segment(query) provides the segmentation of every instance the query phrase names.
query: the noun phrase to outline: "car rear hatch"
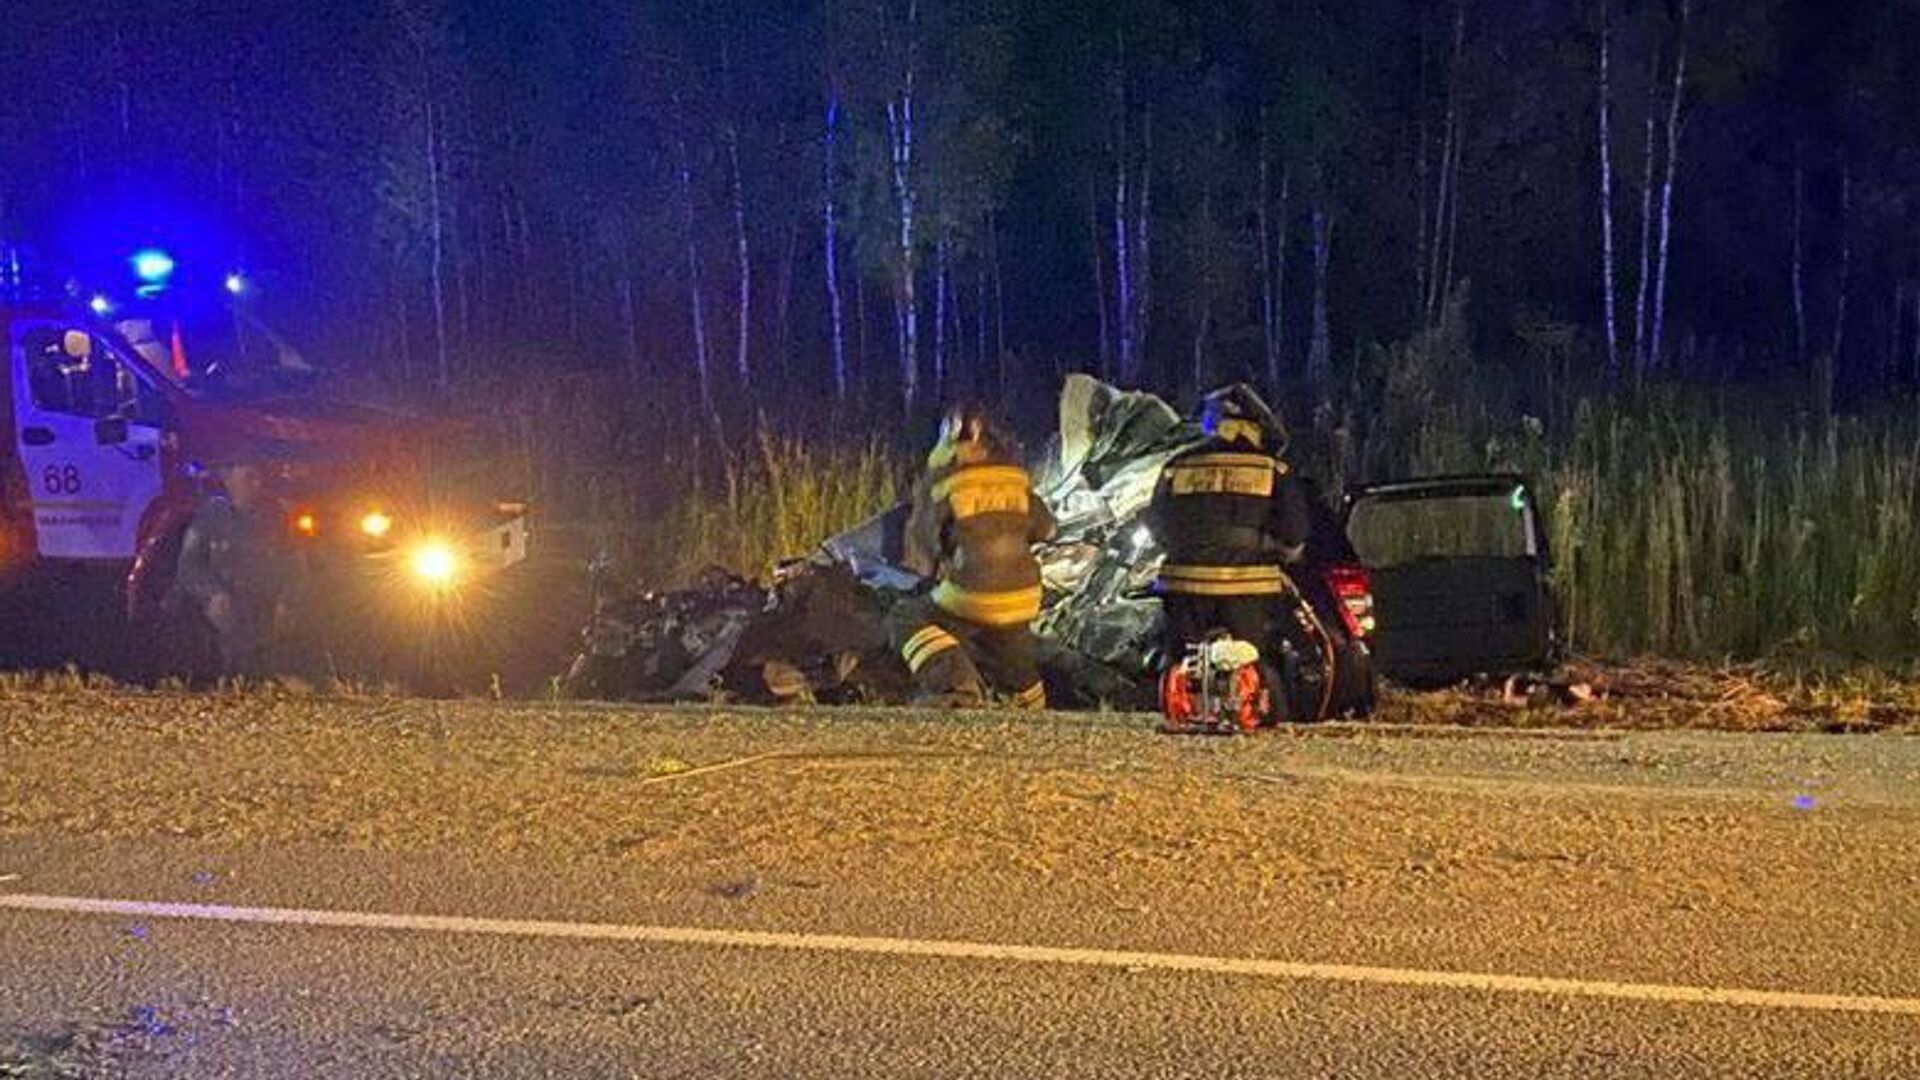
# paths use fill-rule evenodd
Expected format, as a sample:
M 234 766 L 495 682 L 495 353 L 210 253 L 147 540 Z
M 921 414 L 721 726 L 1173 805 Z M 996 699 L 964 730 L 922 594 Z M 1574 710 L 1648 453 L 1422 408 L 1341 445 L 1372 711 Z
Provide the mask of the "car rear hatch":
M 1546 531 L 1530 487 L 1516 474 L 1425 478 L 1364 485 L 1349 490 L 1343 506 L 1347 536 L 1370 573 L 1378 626 L 1370 641 L 1379 673 L 1412 686 L 1454 682 L 1476 674 L 1499 674 L 1540 666 L 1550 659 L 1554 645 L 1554 615 L 1548 588 L 1549 557 Z

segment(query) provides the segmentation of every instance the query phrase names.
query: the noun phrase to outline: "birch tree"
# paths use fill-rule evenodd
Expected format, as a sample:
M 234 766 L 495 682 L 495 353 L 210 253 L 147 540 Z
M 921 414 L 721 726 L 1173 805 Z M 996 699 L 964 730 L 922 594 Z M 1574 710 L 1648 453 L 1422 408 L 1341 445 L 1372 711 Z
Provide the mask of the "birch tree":
M 681 237 L 684 254 L 684 268 L 688 297 L 691 358 L 702 414 L 718 429 L 720 421 L 713 392 L 696 217 L 694 186 L 691 160 L 685 135 L 674 138 L 676 190 L 680 207 Z M 681 104 L 676 95 L 674 106 Z
M 1328 278 L 1333 241 L 1334 223 L 1328 212 L 1319 204 L 1312 209 L 1312 253 L 1314 269 L 1314 289 L 1312 301 L 1311 330 L 1307 360 L 1308 380 L 1323 390 L 1329 386 L 1332 365 Z
M 1658 370 L 1661 364 L 1666 311 L 1666 300 L 1673 220 L 1673 206 L 1688 58 L 1688 33 L 1691 11 L 1691 0 L 1680 0 L 1680 15 L 1676 38 L 1676 53 L 1666 121 L 1665 146 L 1665 171 L 1661 189 L 1658 251 L 1654 292 L 1652 322 L 1647 365 L 1650 370 Z
M 1612 30 L 1608 0 L 1600 0 L 1600 12 L 1598 78 L 1598 109 L 1599 194 L 1602 240 L 1602 263 L 1603 321 L 1605 340 L 1605 367 L 1609 378 L 1617 377 L 1619 364 L 1616 301 L 1615 235 L 1613 209 L 1611 114 L 1612 101 L 1610 69 Z
M 1261 110 L 1257 150 L 1256 237 L 1258 248 L 1262 349 L 1267 391 L 1276 395 L 1282 387 L 1284 294 L 1286 263 L 1286 239 L 1289 215 L 1291 173 L 1282 165 L 1277 214 L 1273 210 L 1270 180 L 1272 158 L 1270 120 L 1267 110 Z
M 915 114 L 919 55 L 919 0 L 907 0 L 905 15 L 896 40 L 897 85 L 885 103 L 886 129 L 897 228 L 894 297 L 897 350 L 903 403 L 909 414 L 918 406 L 920 392 L 919 339 L 919 315 L 916 285 L 918 270 L 916 224 L 918 190 L 915 163 L 916 118 Z
M 733 223 L 735 228 L 735 247 L 737 282 L 736 316 L 736 376 L 742 388 L 750 391 L 753 382 L 751 358 L 752 300 L 752 265 L 746 215 L 746 205 L 740 160 L 739 133 L 736 125 L 729 123 L 725 131 L 725 143 L 730 175 L 730 190 Z
M 391 137 L 384 154 L 382 200 L 397 220 L 399 242 L 403 248 L 416 249 L 423 260 L 430 307 L 434 385 L 445 392 L 452 378 L 446 281 L 450 170 L 449 115 L 456 90 L 450 58 L 452 48 L 447 14 L 438 0 L 391 0 L 390 12 L 397 30 L 387 84 Z
M 823 172 L 822 177 L 822 238 L 824 279 L 828 301 L 830 360 L 836 402 L 845 403 L 849 389 L 849 373 L 839 266 L 840 250 L 839 227 L 839 156 L 841 93 L 832 46 L 834 28 L 831 22 L 833 8 L 828 6 L 829 57 L 827 67 L 822 133 Z

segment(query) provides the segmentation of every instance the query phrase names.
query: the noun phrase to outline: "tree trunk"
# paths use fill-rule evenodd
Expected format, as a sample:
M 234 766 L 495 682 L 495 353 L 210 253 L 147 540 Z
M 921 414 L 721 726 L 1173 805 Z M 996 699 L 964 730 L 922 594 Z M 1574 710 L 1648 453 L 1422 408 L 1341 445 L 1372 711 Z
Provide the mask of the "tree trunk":
M 1141 381 L 1149 356 L 1149 343 L 1152 320 L 1152 266 L 1151 249 L 1153 140 L 1152 135 L 1152 113 L 1150 109 L 1142 111 L 1141 160 L 1138 185 L 1135 237 L 1138 245 L 1133 262 L 1138 285 L 1134 290 L 1135 305 L 1133 338 L 1136 366 L 1132 380 L 1135 384 Z
M 1684 96 L 1691 0 L 1681 0 L 1677 52 L 1666 124 L 1665 151 L 1666 158 L 1661 200 L 1658 254 L 1648 366 L 1652 371 L 1659 368 L 1662 356 L 1672 221 L 1672 207 L 1674 195 L 1682 105 Z
M 1832 339 L 1819 372 L 1818 402 L 1823 419 L 1831 419 L 1838 373 L 1842 364 L 1851 280 L 1852 248 L 1850 231 L 1851 221 L 1851 162 L 1845 162 L 1843 168 L 1840 224 L 1841 260 Z
M 403 257 L 396 251 L 392 280 L 392 293 L 395 303 L 396 337 L 401 368 L 401 381 L 403 386 L 410 385 L 413 377 L 412 334 L 410 311 L 407 301 L 406 276 L 402 271 Z
M 796 218 L 790 220 L 786 244 L 782 253 L 776 284 L 774 337 L 773 344 L 779 378 L 784 382 L 791 376 L 791 298 L 800 229 L 800 222 Z
M 1636 379 L 1644 377 L 1648 359 L 1647 330 L 1648 302 L 1650 294 L 1652 258 L 1652 239 L 1653 181 L 1655 162 L 1655 122 L 1651 100 L 1644 127 L 1645 131 L 1640 213 L 1639 256 L 1636 281 L 1634 371 Z
M 1807 363 L 1808 332 L 1806 312 L 1804 278 L 1805 245 L 1804 234 L 1804 164 L 1797 146 L 1793 186 L 1794 195 L 1792 247 L 1791 285 L 1795 324 L 1796 364 L 1798 370 L 1804 371 Z
M 972 368 L 968 367 L 966 355 L 967 328 L 964 316 L 963 289 L 956 270 L 952 264 L 953 254 L 949 250 L 949 266 L 946 273 L 948 298 L 947 303 L 952 326 L 951 366 L 953 379 L 970 395 L 978 391 L 978 375 L 977 364 Z
M 1111 380 L 1115 377 L 1106 284 L 1102 252 L 1103 247 L 1097 202 L 1092 183 L 1088 183 L 1088 215 L 1091 262 L 1094 280 L 1099 339 L 1099 373 L 1103 379 Z
M 1890 392 L 1898 382 L 1905 316 L 1907 285 L 1906 281 L 1896 279 L 1894 283 L 1894 301 L 1887 350 L 1880 374 L 1881 390 Z
M 1216 230 L 1214 218 L 1214 185 L 1210 176 L 1203 184 L 1201 203 L 1202 262 L 1198 281 L 1199 303 L 1192 346 L 1190 378 L 1196 391 L 1205 391 L 1205 369 L 1213 316 L 1213 295 L 1216 283 L 1211 249 Z
M 1331 348 L 1328 306 L 1328 272 L 1333 233 L 1333 222 L 1321 207 L 1316 205 L 1312 212 L 1312 226 L 1314 273 L 1311 337 L 1308 355 L 1308 379 L 1317 392 L 1324 394 L 1330 381 L 1331 367 Z
M 439 122 L 430 97 L 425 107 L 426 139 L 426 157 L 428 168 L 431 222 L 429 228 L 430 250 L 430 282 L 438 389 L 443 393 L 449 388 L 451 372 L 448 344 L 444 276 L 444 221 L 441 185 L 442 153 Z
M 1005 312 L 1003 282 L 998 252 L 997 218 L 991 206 L 987 216 L 988 238 L 988 258 L 993 281 L 994 333 L 994 351 L 1003 386 L 1008 382 L 1008 367 L 1010 360 L 1006 344 Z
M 1428 2 L 1419 4 L 1419 24 L 1417 32 L 1416 106 L 1415 153 L 1414 157 L 1417 237 L 1414 255 L 1415 284 L 1414 305 L 1418 319 L 1424 322 L 1429 291 L 1427 266 L 1430 240 L 1429 207 L 1430 146 L 1431 142 L 1429 112 L 1427 105 L 1430 23 Z
M 1608 0 L 1600 0 L 1600 21 L 1598 107 L 1602 249 L 1603 314 L 1606 346 L 1605 369 L 1610 381 L 1618 376 L 1618 337 L 1616 311 L 1615 235 L 1613 218 L 1612 179 L 1610 58 L 1611 30 Z
M 750 388 L 752 384 L 751 351 L 751 320 L 752 298 L 750 249 L 747 230 L 742 175 L 739 157 L 738 129 L 730 125 L 726 130 L 726 141 L 730 171 L 730 189 L 735 230 L 737 285 L 736 374 L 742 388 Z
M 1435 314 L 1437 324 L 1451 305 L 1455 275 L 1455 263 L 1457 252 L 1458 220 L 1462 189 L 1462 168 L 1465 138 L 1463 132 L 1457 132 L 1453 147 L 1452 174 L 1445 232 L 1444 256 L 1440 278 L 1439 306 Z
M 1426 320 L 1428 325 L 1436 324 L 1450 294 L 1451 253 L 1452 235 L 1456 225 L 1462 135 L 1461 126 L 1461 73 L 1465 23 L 1465 0 L 1455 0 L 1452 45 L 1449 57 L 1447 103 L 1437 194 L 1435 199 L 1431 249 L 1429 253 L 1428 290 L 1426 298 Z
M 1135 374 L 1132 257 L 1134 246 L 1130 213 L 1129 167 L 1125 155 L 1125 121 L 1123 113 L 1119 127 L 1121 132 L 1116 151 L 1116 176 L 1114 202 L 1115 299 L 1116 356 L 1120 380 L 1132 382 Z
M 912 172 L 915 137 L 914 107 L 917 58 L 917 0 L 909 0 L 903 78 L 900 94 L 886 103 L 893 183 L 898 212 L 896 310 L 898 345 L 904 405 L 910 414 L 917 404 L 919 395 L 917 298 L 914 238 L 917 193 Z
M 621 315 L 624 333 L 624 352 L 629 381 L 636 391 L 644 385 L 641 357 L 641 348 L 634 274 L 630 253 L 623 251 L 620 291 Z
M 572 221 L 565 221 L 561 229 L 563 240 L 563 263 L 566 269 L 568 331 L 567 336 L 568 342 L 576 347 L 582 344 L 584 268 L 583 248 L 578 231 Z
M 865 376 L 868 371 L 870 317 L 868 311 L 865 275 L 856 273 L 854 277 L 856 330 L 856 350 L 851 375 L 855 379 Z
M 695 223 L 694 197 L 689 157 L 684 137 L 676 140 L 681 218 L 689 299 L 692 342 L 692 357 L 702 411 L 717 431 L 720 425 L 711 386 L 711 373 Z M 679 103 L 676 99 L 674 103 L 678 113 Z
M 1267 390 L 1270 395 L 1278 393 L 1280 380 L 1276 330 L 1275 289 L 1270 219 L 1270 141 L 1267 113 L 1263 106 L 1260 115 L 1260 128 L 1257 153 L 1256 237 L 1259 248 L 1258 259 L 1263 356 Z
M 947 360 L 946 349 L 949 305 L 949 240 L 943 223 L 935 243 L 934 307 L 935 327 L 932 357 L 931 390 L 937 396 L 945 392 L 947 379 Z
M 840 100 L 838 86 L 830 78 L 824 119 L 823 236 L 824 271 L 828 296 L 832 375 L 836 401 L 845 402 L 850 380 L 847 361 L 842 298 L 838 270 L 838 221 L 836 159 L 838 119 Z
M 472 324 L 472 303 L 469 263 L 471 248 L 469 241 L 469 229 L 463 227 L 463 219 L 460 213 L 460 202 L 456 200 L 450 210 L 453 229 L 451 260 L 454 272 L 455 297 L 457 316 L 458 340 L 463 352 L 463 366 L 470 368 L 473 363 L 471 352 L 473 339 Z
M 1910 376 L 1917 400 L 1920 400 L 1920 280 L 1916 280 L 1913 284 L 1915 292 L 1915 315 L 1910 362 Z
M 980 374 L 984 377 L 989 355 L 987 270 L 985 261 L 976 259 L 975 319 L 976 327 L 976 363 L 981 369 Z M 1005 366 L 995 358 L 993 376 L 996 382 L 998 403 L 1004 407 L 1008 397 L 1008 388 Z

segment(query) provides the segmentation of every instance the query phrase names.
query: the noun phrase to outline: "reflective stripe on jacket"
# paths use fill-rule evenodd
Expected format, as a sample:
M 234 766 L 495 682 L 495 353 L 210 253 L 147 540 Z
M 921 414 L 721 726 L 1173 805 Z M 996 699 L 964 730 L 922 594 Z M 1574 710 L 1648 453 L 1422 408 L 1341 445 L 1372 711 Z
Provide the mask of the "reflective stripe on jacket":
M 1242 442 L 1215 439 L 1174 457 L 1164 468 L 1148 512 L 1147 524 L 1166 555 L 1159 579 L 1164 593 L 1217 596 L 1276 595 L 1288 589 L 1283 566 L 1302 557 L 1311 526 L 1311 511 L 1303 484 L 1291 475 L 1285 463 Z
M 1038 615 L 1041 604 L 1040 576 L 1030 545 L 1052 538 L 1055 527 L 1051 513 L 1032 491 L 1028 473 L 1017 464 L 993 458 L 975 444 L 962 444 L 951 461 L 932 469 L 917 488 L 907 532 L 908 567 L 939 578 L 932 599 L 943 610 L 976 624 L 998 627 L 1028 623 Z

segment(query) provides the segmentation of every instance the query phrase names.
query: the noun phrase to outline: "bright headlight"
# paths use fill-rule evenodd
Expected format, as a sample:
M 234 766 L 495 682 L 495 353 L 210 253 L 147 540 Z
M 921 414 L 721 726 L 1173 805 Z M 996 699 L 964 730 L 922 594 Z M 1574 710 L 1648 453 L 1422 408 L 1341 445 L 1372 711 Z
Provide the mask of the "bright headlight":
M 443 540 L 430 540 L 422 543 L 412 551 L 409 560 L 409 568 L 417 580 L 431 588 L 442 589 L 452 585 L 460 574 L 460 558 L 452 546 Z
M 365 536 L 375 539 L 381 539 L 386 537 L 392 529 L 393 521 L 390 515 L 379 511 L 373 511 L 364 515 L 360 520 L 359 525 L 360 529 Z

